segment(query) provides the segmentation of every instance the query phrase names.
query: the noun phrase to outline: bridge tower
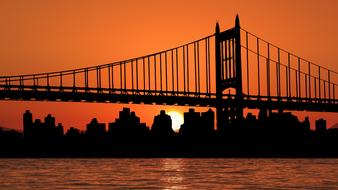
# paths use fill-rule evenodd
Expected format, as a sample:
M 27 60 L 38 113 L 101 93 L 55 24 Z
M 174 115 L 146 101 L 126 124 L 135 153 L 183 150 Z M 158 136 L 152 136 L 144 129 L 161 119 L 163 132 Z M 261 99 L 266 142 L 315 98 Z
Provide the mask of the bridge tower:
M 235 21 L 235 27 L 220 33 L 220 28 L 218 23 L 216 23 L 215 42 L 216 83 L 216 108 L 217 126 L 217 130 L 222 130 L 227 127 L 231 127 L 235 126 L 240 125 L 243 117 L 243 103 L 242 80 L 241 57 L 241 42 L 239 18 L 237 14 Z M 224 91 L 230 89 L 235 90 L 234 96 L 231 96 L 235 101 L 223 98 Z

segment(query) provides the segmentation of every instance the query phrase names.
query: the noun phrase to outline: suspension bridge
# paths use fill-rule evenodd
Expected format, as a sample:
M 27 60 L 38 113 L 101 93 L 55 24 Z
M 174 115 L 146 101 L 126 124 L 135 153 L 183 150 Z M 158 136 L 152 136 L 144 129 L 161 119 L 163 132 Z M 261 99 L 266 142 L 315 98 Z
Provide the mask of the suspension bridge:
M 334 71 L 304 59 L 261 38 L 241 27 L 238 16 L 236 16 L 235 26 L 222 32 L 217 22 L 215 33 L 195 41 L 170 49 L 152 54 L 126 60 L 100 65 L 63 71 L 11 76 L 0 76 L 0 100 L 47 101 L 82 102 L 126 103 L 143 104 L 172 105 L 215 107 L 216 111 L 218 130 L 228 125 L 233 125 L 243 117 L 243 109 L 289 110 L 294 111 L 299 110 L 325 112 L 338 112 L 338 100 L 336 96 L 338 77 L 338 73 Z

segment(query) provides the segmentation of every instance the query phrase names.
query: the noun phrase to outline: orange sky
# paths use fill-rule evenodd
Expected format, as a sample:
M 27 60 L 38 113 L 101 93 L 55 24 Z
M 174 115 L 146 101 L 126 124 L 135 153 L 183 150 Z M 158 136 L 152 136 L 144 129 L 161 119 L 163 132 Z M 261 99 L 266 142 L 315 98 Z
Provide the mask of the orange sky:
M 321 1 L 311 0 L 256 1 L 240 0 L 160 0 L 103 0 L 99 1 L 95 0 L 1 0 L 0 5 L 0 75 L 15 75 L 64 70 L 102 64 L 139 56 L 174 47 L 200 38 L 213 33 L 216 21 L 220 22 L 222 30 L 233 26 L 235 15 L 239 13 L 242 27 L 275 44 L 323 66 L 337 71 L 336 66 L 338 62 L 338 0 L 325 0 Z M 22 114 L 26 109 L 30 109 L 35 117 L 42 118 L 51 113 L 56 116 L 57 122 L 62 122 L 66 128 L 72 126 L 83 128 L 93 116 L 104 122 L 113 121 L 123 106 L 131 107 L 142 120 L 150 126 L 154 115 L 159 113 L 164 107 L 157 106 L 82 103 L 28 102 L 0 101 L 0 126 L 22 129 Z M 320 116 L 329 120 L 328 126 L 338 122 L 337 114 L 318 113 L 310 115 L 313 119 Z M 166 109 L 185 111 L 189 107 L 165 107 Z

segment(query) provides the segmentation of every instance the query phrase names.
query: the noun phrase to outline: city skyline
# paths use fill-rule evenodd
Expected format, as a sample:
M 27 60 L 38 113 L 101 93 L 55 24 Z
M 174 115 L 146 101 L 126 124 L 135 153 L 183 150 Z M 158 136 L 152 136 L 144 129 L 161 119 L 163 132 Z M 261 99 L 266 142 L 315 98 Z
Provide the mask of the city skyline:
M 137 113 L 126 107 L 123 107 L 118 116 L 107 123 L 103 122 L 99 122 L 99 118 L 93 117 L 83 128 L 83 129 L 72 126 L 67 127 L 65 131 L 62 122 L 57 122 L 56 117 L 49 113 L 43 119 L 33 116 L 33 114 L 30 110 L 26 110 L 23 114 L 22 123 L 23 136 L 27 136 L 27 128 L 25 134 L 25 127 L 31 128 L 33 125 L 38 128 L 44 128 L 54 130 L 57 136 L 64 135 L 75 129 L 82 133 L 89 133 L 93 135 L 108 132 L 112 130 L 116 130 L 116 127 L 132 127 L 129 129 L 138 128 L 145 128 L 158 134 L 164 133 L 167 134 L 176 133 L 180 134 L 189 133 L 194 133 L 191 131 L 198 131 L 202 129 L 201 134 L 206 133 L 202 130 L 211 131 L 220 131 L 224 130 L 215 128 L 215 113 L 210 109 L 204 112 L 196 112 L 194 108 L 189 108 L 189 110 L 183 114 L 183 122 L 178 131 L 174 131 L 175 128 L 172 123 L 173 119 L 165 110 L 161 110 L 158 114 L 154 116 L 153 121 L 151 125 L 146 125 L 146 123 L 142 123 L 140 118 Z M 232 126 L 229 128 L 252 128 L 254 129 L 259 125 L 269 128 L 273 128 L 277 126 L 287 129 L 294 128 L 296 122 L 304 126 L 305 131 L 311 131 L 322 132 L 329 129 L 338 130 L 338 127 L 331 128 L 327 126 L 326 120 L 322 118 L 316 119 L 314 127 L 310 128 L 309 118 L 307 117 L 302 121 L 290 112 L 285 112 L 281 110 L 276 111 L 261 109 L 258 115 L 249 112 L 243 119 L 243 123 L 238 126 Z M 284 123 L 277 123 L 283 120 L 277 120 L 282 118 L 284 118 Z M 134 135 L 132 131 L 129 131 L 130 135 Z M 270 122 L 266 122 L 270 119 Z M 257 123 L 259 120 L 260 124 Z
M 275 111 L 260 109 L 258 116 L 251 113 L 241 120 L 241 125 L 217 129 L 213 129 L 215 114 L 211 109 L 205 112 L 197 112 L 192 108 L 184 114 L 184 123 L 176 134 L 171 127 L 171 118 L 162 110 L 154 119 L 151 127 L 146 126 L 145 123 L 140 122 L 140 117 L 129 108 L 123 108 L 116 119 L 109 123 L 102 123 L 95 117 L 86 125 L 86 129 L 82 131 L 76 128 L 72 127 L 65 131 L 62 124 L 56 122 L 56 118 L 49 114 L 43 119 L 35 118 L 28 109 L 23 114 L 23 126 L 24 130 L 22 134 L 12 130 L 4 130 L 0 127 L 0 148 L 3 153 L 1 157 L 337 157 L 337 144 L 338 128 L 327 129 L 326 119 L 317 119 L 315 130 L 311 130 L 308 118 L 301 121 L 290 112 Z
M 95 117 L 88 121 L 85 126 L 64 126 L 61 121 L 56 120 L 56 118 L 53 114 L 49 113 L 43 119 L 38 117 L 34 117 L 32 112 L 30 110 L 26 110 L 23 114 L 23 124 L 18 131 L 22 131 L 24 136 L 25 123 L 28 123 L 36 125 L 44 125 L 48 128 L 61 128 L 63 129 L 58 129 L 59 133 L 66 134 L 67 130 L 77 129 L 81 132 L 85 132 L 89 129 L 93 129 L 96 130 L 95 127 L 104 129 L 103 131 L 108 132 L 109 128 L 114 127 L 115 122 L 119 123 L 121 119 L 126 121 L 127 120 L 138 120 L 133 124 L 129 125 L 139 125 L 142 127 L 146 127 L 150 129 L 155 128 L 155 130 L 169 130 L 168 126 L 172 132 L 179 133 L 182 126 L 186 125 L 190 126 L 195 125 L 200 125 L 199 121 L 186 119 L 190 116 L 205 117 L 211 122 L 201 122 L 209 128 L 216 130 L 214 122 L 215 120 L 214 112 L 210 109 L 205 112 L 195 112 L 195 108 L 189 108 L 188 112 L 184 112 L 183 116 L 183 121 L 179 127 L 174 126 L 173 119 L 176 119 L 164 110 L 160 110 L 158 114 L 153 117 L 153 122 L 149 125 L 141 122 L 141 118 L 137 116 L 138 114 L 126 107 L 123 107 L 122 110 L 119 110 L 119 115 L 107 122 L 100 122 L 100 118 Z M 163 122 L 163 116 L 169 117 L 170 121 Z M 94 128 L 89 127 L 94 125 Z M 175 114 L 174 117 L 178 117 Z M 175 129 L 179 129 L 176 132 Z

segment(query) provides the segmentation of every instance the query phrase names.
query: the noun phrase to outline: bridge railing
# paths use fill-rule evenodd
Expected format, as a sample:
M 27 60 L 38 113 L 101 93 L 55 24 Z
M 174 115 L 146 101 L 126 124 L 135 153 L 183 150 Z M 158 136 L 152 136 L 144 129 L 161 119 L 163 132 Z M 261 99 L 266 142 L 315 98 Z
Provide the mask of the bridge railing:
M 94 66 L 90 67 L 64 71 L 35 74 L 12 76 L 0 76 L 0 90 L 11 91 L 29 91 L 78 92 L 95 93 L 141 95 L 149 95 L 158 96 L 162 95 L 171 96 L 186 96 L 212 98 L 214 93 L 215 79 L 213 74 L 215 70 L 214 65 L 214 34 L 201 39 L 167 50 L 148 55 L 108 64 Z
M 261 98 L 269 100 L 273 99 L 277 100 L 290 101 L 319 102 L 324 103 L 338 103 L 336 95 L 337 91 L 338 73 L 334 71 L 309 61 L 279 47 L 259 37 L 242 28 L 241 29 L 242 65 L 243 87 L 243 91 L 248 97 L 260 99 Z

